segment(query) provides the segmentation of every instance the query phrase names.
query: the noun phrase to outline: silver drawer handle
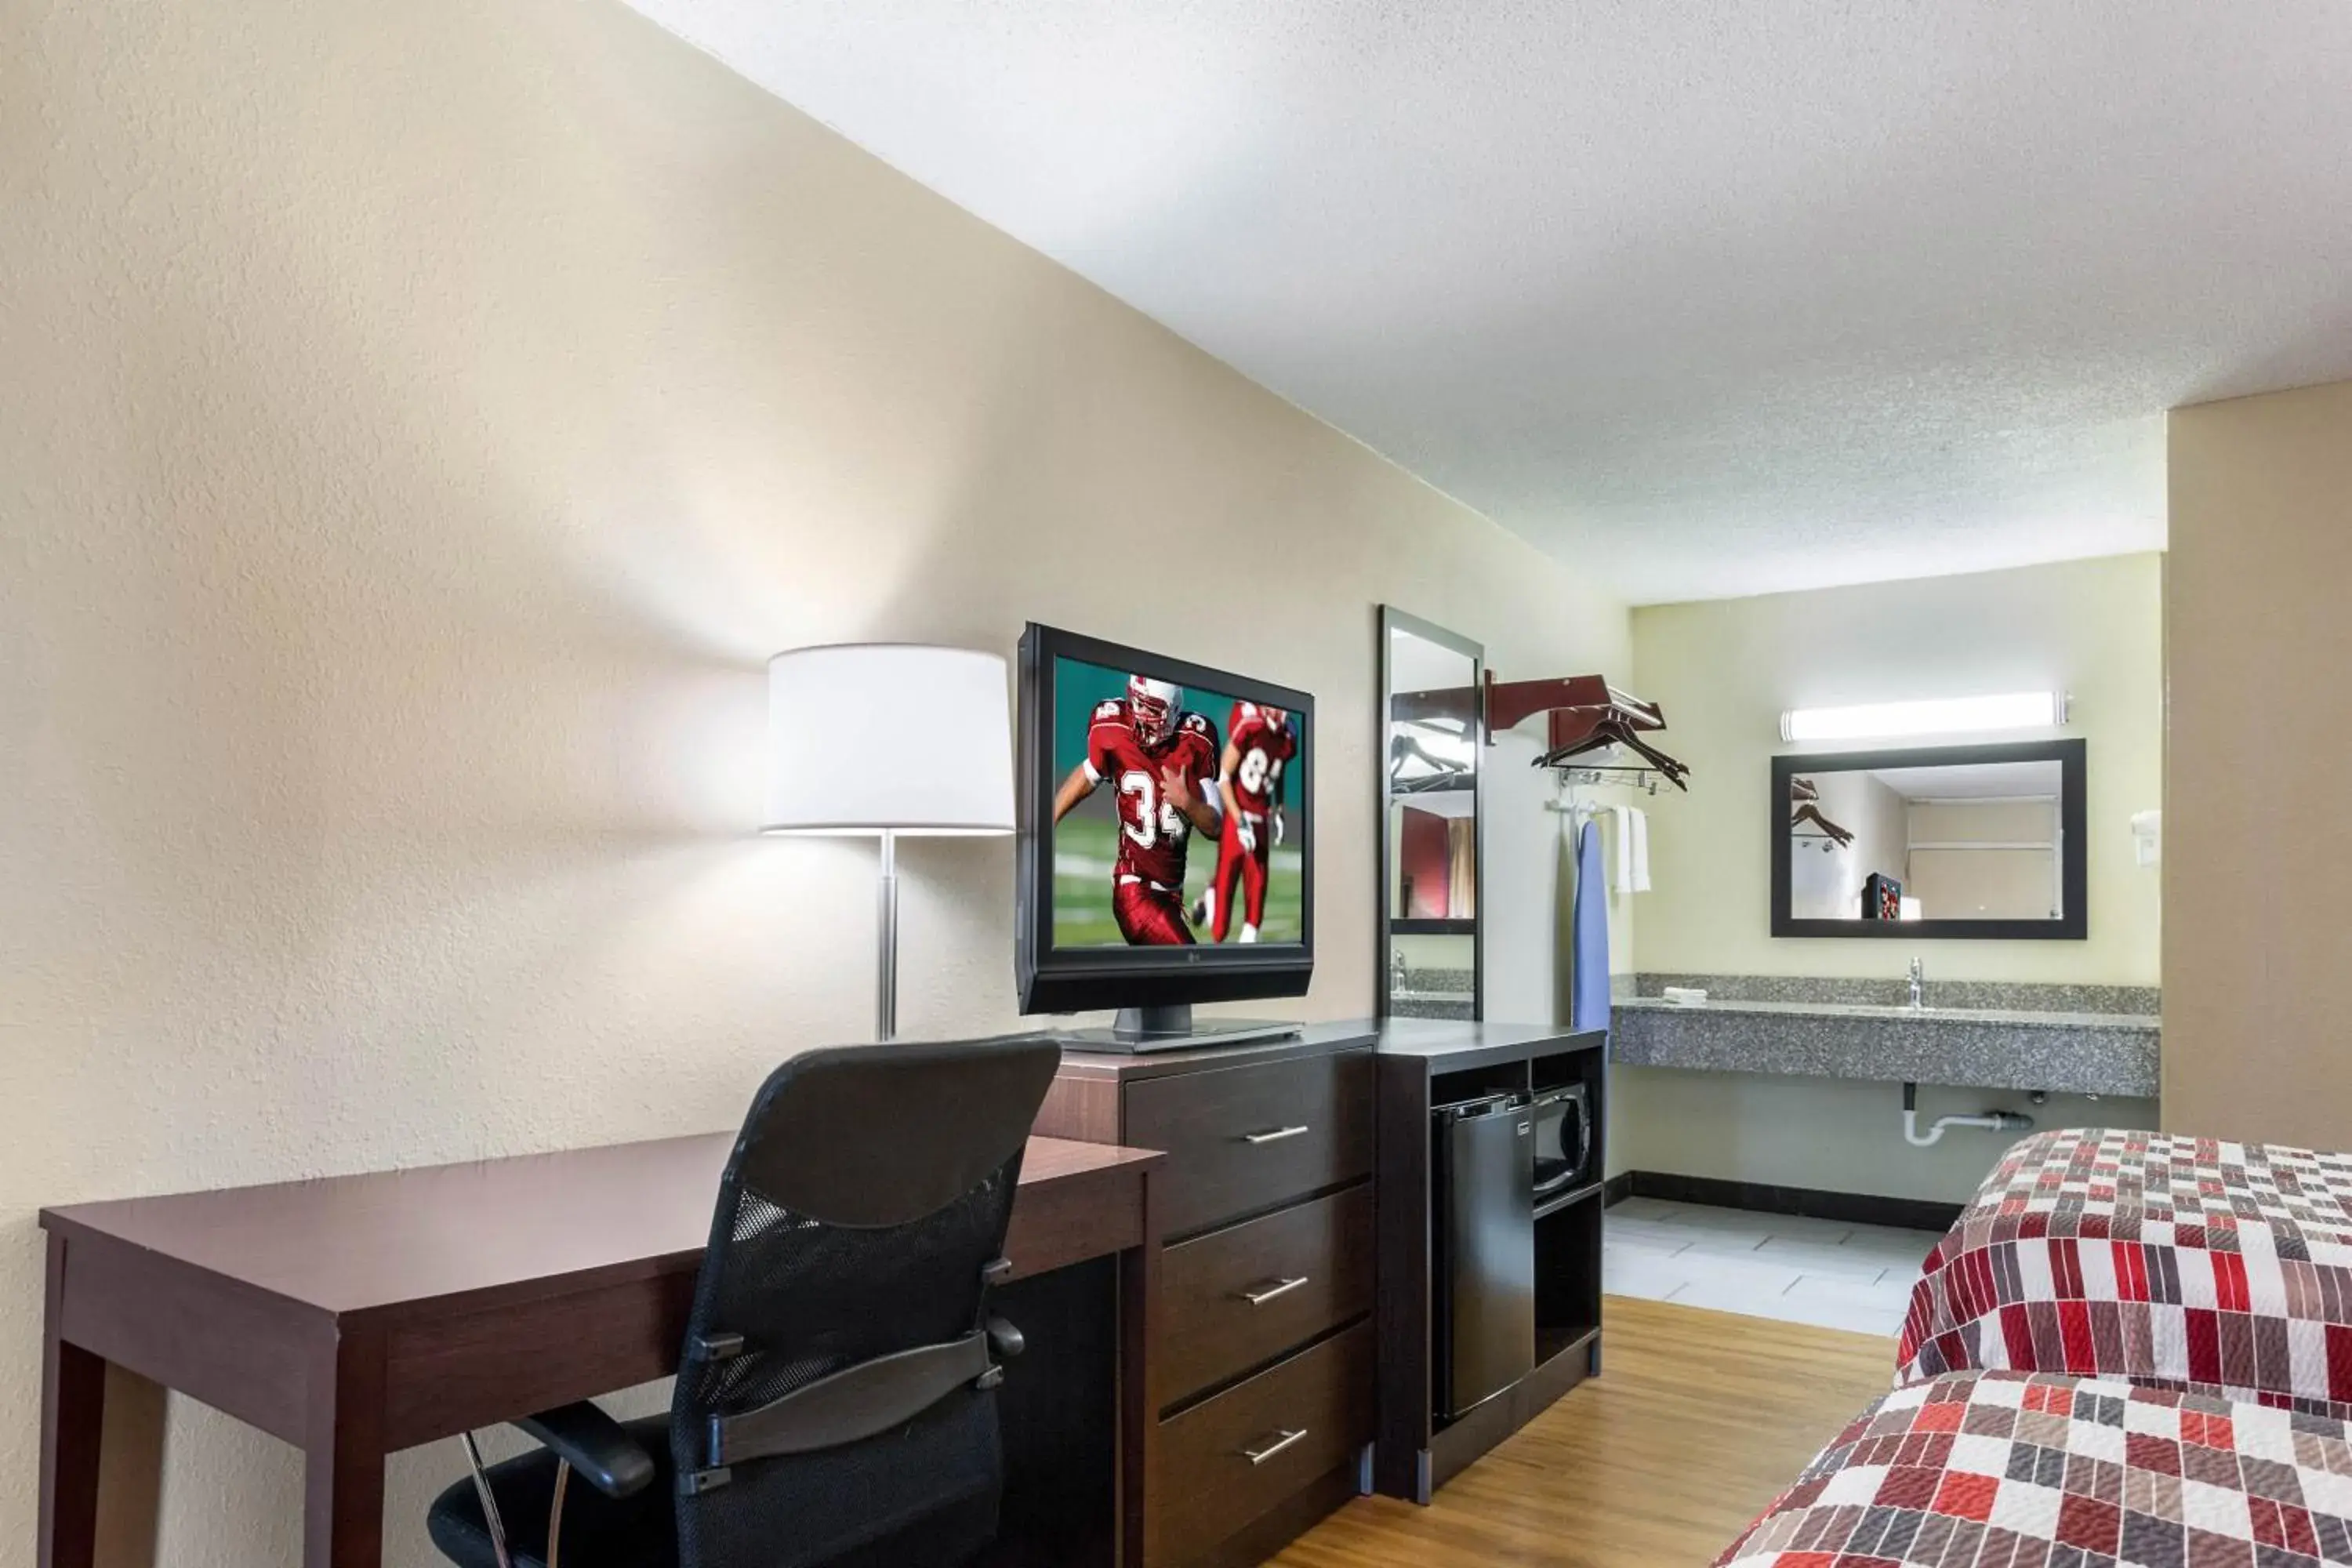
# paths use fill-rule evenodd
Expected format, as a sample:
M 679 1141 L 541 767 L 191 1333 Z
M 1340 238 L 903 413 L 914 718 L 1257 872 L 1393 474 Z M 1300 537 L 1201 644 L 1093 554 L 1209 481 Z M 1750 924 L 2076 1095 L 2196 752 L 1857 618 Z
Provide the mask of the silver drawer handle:
M 1253 1145 L 1260 1145 L 1282 1141 L 1307 1134 L 1312 1130 L 1307 1125 L 1293 1125 L 1274 1130 L 1243 1135 L 1243 1141 Z
M 1260 1466 L 1302 1440 L 1308 1435 L 1306 1428 L 1281 1432 L 1275 1442 L 1259 1448 L 1243 1450 L 1243 1455 L 1253 1467 Z
M 1282 1279 L 1263 1289 L 1240 1291 L 1241 1297 L 1252 1306 L 1259 1306 L 1289 1293 L 1309 1283 L 1309 1278 L 1302 1276 Z

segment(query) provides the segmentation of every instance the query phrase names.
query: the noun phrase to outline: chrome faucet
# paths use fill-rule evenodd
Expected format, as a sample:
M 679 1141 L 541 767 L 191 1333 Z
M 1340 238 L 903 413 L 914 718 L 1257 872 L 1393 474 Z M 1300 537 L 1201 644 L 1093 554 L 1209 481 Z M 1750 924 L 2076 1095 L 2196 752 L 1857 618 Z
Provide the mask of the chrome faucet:
M 1924 970 L 1923 960 L 1914 955 L 1909 963 L 1909 1006 L 1912 1011 L 1925 1011 L 1924 983 Z

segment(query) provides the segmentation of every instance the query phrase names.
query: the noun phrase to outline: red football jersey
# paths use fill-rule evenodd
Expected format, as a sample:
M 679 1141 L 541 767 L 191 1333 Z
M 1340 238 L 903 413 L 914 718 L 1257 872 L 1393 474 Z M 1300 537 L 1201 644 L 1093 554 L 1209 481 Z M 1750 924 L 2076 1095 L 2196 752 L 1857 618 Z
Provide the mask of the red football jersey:
M 1213 724 L 1195 712 L 1181 712 L 1173 736 L 1157 752 L 1146 750 L 1124 698 L 1098 703 L 1090 721 L 1087 769 L 1097 784 L 1112 787 L 1121 831 L 1117 875 L 1137 877 L 1171 889 L 1181 889 L 1184 877 L 1187 844 L 1192 829 L 1189 817 L 1164 799 L 1162 773 L 1175 767 L 1196 797 L 1215 805 L 1220 750 Z
M 1229 734 L 1239 755 L 1232 784 L 1242 811 L 1262 816 L 1272 810 L 1280 768 L 1297 754 L 1297 739 L 1288 721 L 1275 725 L 1266 710 L 1253 703 L 1237 701 L 1232 710 Z

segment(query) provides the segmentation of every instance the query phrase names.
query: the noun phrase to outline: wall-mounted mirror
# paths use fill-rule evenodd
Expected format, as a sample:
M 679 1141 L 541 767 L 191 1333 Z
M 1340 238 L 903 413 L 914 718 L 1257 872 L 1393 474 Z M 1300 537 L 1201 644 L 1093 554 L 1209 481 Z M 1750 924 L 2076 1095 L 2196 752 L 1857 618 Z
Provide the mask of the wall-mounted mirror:
M 1480 936 L 1483 649 L 1478 645 L 1385 605 L 1381 612 L 1382 822 L 1380 1015 L 1477 1019 L 1483 1013 L 1483 949 Z
M 1772 775 L 1774 936 L 2084 940 L 2086 934 L 2085 742 L 2068 741 L 1775 757 Z

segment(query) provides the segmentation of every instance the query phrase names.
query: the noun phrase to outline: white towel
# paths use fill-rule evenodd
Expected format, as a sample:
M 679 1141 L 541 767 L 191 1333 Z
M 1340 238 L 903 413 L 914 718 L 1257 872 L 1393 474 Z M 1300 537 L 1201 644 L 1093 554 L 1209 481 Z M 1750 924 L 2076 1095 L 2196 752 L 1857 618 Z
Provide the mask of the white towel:
M 1612 843 L 1614 850 L 1613 889 L 1619 896 L 1630 896 L 1634 890 L 1633 830 L 1632 825 L 1634 814 L 1632 808 L 1619 805 L 1609 807 L 1612 819 Z
M 1632 863 L 1631 885 L 1633 892 L 1646 892 L 1651 890 L 1647 819 L 1645 812 L 1639 808 L 1632 808 L 1630 813 L 1631 831 L 1629 858 Z

